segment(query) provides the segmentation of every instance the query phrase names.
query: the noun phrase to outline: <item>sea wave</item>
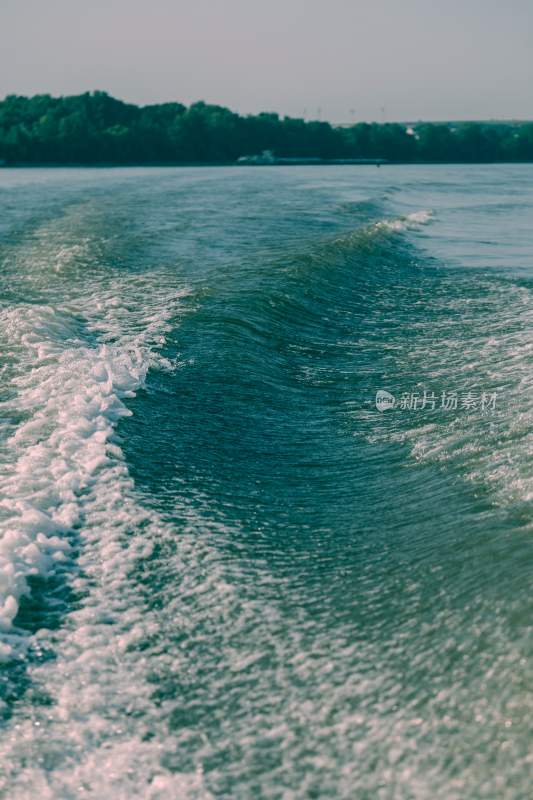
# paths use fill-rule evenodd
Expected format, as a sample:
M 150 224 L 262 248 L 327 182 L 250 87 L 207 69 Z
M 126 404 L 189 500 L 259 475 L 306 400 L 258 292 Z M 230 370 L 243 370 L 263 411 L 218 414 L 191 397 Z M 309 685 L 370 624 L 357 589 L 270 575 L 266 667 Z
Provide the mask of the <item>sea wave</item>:
M 520 418 L 391 409 L 381 414 L 375 407 L 376 391 L 488 390 L 529 392 L 531 289 L 467 268 L 455 269 L 431 254 L 433 231 L 439 248 L 447 235 L 449 196 L 439 199 L 442 170 L 416 195 L 340 213 L 335 187 L 314 196 L 298 173 L 197 172 L 184 185 L 185 170 L 123 179 L 110 174 L 107 187 L 57 216 L 36 230 L 34 217 L 10 242 L 1 278 L 7 289 L 0 314 L 2 366 L 0 441 L 1 525 L 16 532 L 5 562 L 2 690 L 5 725 L 0 742 L 0 790 L 14 798 L 189 798 L 270 796 L 280 788 L 292 795 L 373 796 L 393 785 L 398 797 L 458 797 L 527 792 L 527 732 L 532 706 L 522 691 L 531 676 L 525 657 L 530 537 L 515 534 L 529 519 L 530 402 L 525 397 Z M 442 219 L 417 248 L 417 233 L 435 216 L 423 208 L 431 201 Z M 341 197 L 353 196 L 353 175 L 347 173 Z M 194 286 L 194 303 L 183 296 L 182 286 Z M 378 169 L 365 179 L 388 184 Z

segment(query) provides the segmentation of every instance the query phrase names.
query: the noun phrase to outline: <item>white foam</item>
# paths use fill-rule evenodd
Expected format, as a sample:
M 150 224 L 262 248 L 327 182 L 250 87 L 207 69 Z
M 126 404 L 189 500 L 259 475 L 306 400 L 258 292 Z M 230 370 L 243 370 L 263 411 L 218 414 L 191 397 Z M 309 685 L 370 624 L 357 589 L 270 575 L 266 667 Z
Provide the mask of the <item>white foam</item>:
M 386 220 L 376 223 L 375 227 L 394 231 L 400 231 L 414 229 L 429 223 L 433 218 L 433 212 L 429 210 L 420 210 L 399 218 L 390 220 Z
M 132 396 L 142 384 L 153 357 L 150 352 L 154 341 L 159 342 L 172 308 L 172 303 L 162 310 L 148 314 L 141 332 L 128 335 L 115 344 L 102 344 L 90 349 L 76 338 L 74 321 L 69 325 L 68 315 L 50 307 L 16 306 L 2 311 L 0 323 L 7 344 L 19 352 L 18 373 L 12 380 L 15 397 L 1 406 L 4 415 L 24 412 L 25 420 L 6 443 L 9 461 L 0 477 L 0 507 L 4 515 L 0 525 L 0 632 L 12 632 L 21 598 L 29 592 L 28 579 L 32 576 L 47 577 L 67 560 L 71 545 L 69 532 L 80 522 L 84 501 L 83 496 L 101 481 L 101 473 L 120 464 L 122 455 L 112 440 L 115 423 L 130 412 L 122 401 Z M 104 312 L 109 305 L 114 313 L 93 319 L 89 327 L 107 329 L 108 336 L 116 336 L 116 298 L 108 296 L 90 301 Z M 6 659 L 16 653 L 16 636 L 1 640 L 0 657 Z
M 68 776 L 56 782 L 34 764 L 30 764 L 11 798 L 18 800 L 33 800 L 36 796 L 44 800 L 77 800 L 81 797 L 97 800 L 130 800 L 135 799 L 143 800 L 213 800 L 212 794 L 206 790 L 201 771 L 174 774 L 154 771 L 154 766 L 162 755 L 163 749 L 158 743 L 146 743 L 140 746 L 136 742 L 125 741 L 88 754 L 85 760 L 72 766 Z M 146 776 L 140 787 L 139 774 Z
M 2 414 L 24 412 L 24 420 L 7 440 L 0 478 L 1 503 L 0 542 L 0 657 L 5 661 L 23 657 L 29 645 L 54 649 L 55 661 L 27 666 L 32 683 L 54 698 L 52 708 L 32 708 L 31 717 L 17 715 L 0 743 L 0 794 L 9 787 L 10 797 L 78 798 L 81 790 L 86 797 L 208 798 L 201 773 L 172 773 L 158 765 L 163 751 L 178 744 L 169 736 L 163 740 L 145 737 L 153 708 L 146 659 L 129 651 L 158 627 L 130 581 L 131 569 L 150 554 L 152 543 L 166 531 L 159 517 L 139 504 L 114 429 L 118 420 L 131 413 L 123 401 L 140 389 L 151 366 L 170 367 L 157 352 L 186 292 L 148 289 L 132 278 L 127 290 L 143 292 L 133 304 L 120 301 L 120 285 L 70 304 L 72 314 L 49 307 L 17 306 L 0 312 L 0 334 L 18 359 L 11 387 L 11 399 L 3 403 Z M 40 630 L 33 637 L 13 625 L 22 598 L 30 593 L 29 578 L 35 576 L 46 577 L 64 571 L 82 600 L 57 631 Z M 76 335 L 82 309 L 85 315 L 85 328 L 99 338 L 92 348 Z M 130 536 L 142 526 L 144 537 Z

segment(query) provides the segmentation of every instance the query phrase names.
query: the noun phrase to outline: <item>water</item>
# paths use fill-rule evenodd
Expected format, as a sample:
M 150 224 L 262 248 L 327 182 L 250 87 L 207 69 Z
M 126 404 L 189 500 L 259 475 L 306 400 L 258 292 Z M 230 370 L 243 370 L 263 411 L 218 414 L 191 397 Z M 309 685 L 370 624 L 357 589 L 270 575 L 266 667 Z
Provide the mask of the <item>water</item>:
M 533 338 L 533 166 L 488 166 L 0 171 L 0 661 L 0 795 L 7 798 L 369 798 L 524 798 L 530 796 L 533 661 L 531 657 Z M 394 394 L 396 407 L 380 412 L 374 403 L 378 389 Z

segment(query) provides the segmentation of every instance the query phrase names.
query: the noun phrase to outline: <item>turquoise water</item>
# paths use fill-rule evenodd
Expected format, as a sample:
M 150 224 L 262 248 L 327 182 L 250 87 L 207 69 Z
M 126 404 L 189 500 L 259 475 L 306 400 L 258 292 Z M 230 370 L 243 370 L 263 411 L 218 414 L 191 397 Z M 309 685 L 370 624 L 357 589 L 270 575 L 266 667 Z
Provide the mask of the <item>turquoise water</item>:
M 530 794 L 532 686 L 533 470 L 532 466 L 533 166 L 465 166 L 66 170 L 0 171 L 0 793 L 7 798 L 377 798 L 526 798 Z M 394 407 L 379 411 L 375 394 L 383 389 L 395 397 Z

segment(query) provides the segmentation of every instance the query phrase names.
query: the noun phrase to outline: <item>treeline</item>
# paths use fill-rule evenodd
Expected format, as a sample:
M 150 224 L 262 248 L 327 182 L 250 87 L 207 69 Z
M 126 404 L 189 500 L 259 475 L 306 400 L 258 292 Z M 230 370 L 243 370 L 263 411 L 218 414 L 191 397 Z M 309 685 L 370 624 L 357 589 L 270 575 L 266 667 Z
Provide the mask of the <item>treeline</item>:
M 102 91 L 56 98 L 48 95 L 38 95 L 30 98 L 12 95 L 0 102 L 0 159 L 8 163 L 74 163 L 89 164 L 106 163 L 123 164 L 233 162 L 240 156 L 271 150 L 279 157 L 380 158 L 403 162 L 431 161 L 438 162 L 533 161 L 533 123 L 514 125 L 502 123 L 459 123 L 453 124 L 419 123 L 412 129 L 397 123 L 361 123 L 348 127 L 334 127 L 326 122 L 280 117 L 275 113 L 241 116 L 223 107 L 199 102 L 187 107 L 179 103 L 166 103 L 140 107 L 120 101 Z

